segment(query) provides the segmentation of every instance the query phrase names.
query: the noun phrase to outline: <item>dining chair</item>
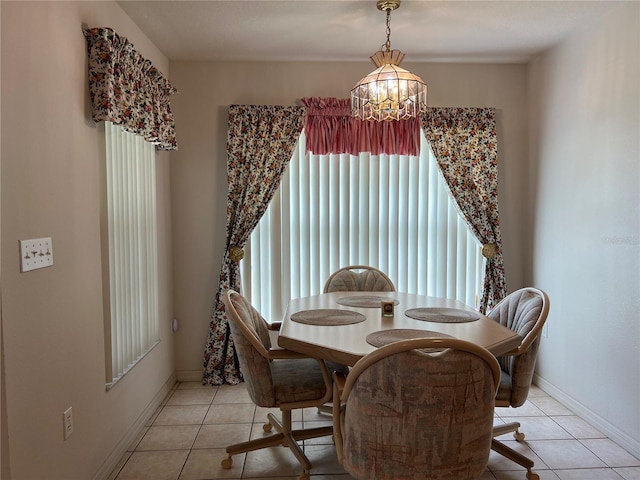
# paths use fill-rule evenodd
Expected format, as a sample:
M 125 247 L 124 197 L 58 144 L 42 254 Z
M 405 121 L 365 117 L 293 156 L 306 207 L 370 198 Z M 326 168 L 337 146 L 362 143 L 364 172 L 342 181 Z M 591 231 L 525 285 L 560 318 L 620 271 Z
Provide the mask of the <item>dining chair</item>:
M 541 290 L 530 287 L 526 287 L 513 292 L 496 305 L 487 316 L 519 334 L 522 338 L 520 345 L 512 351 L 497 358 L 501 368 L 501 379 L 496 398 L 496 406 L 517 408 L 523 405 L 527 399 L 529 390 L 532 382 L 542 330 L 549 311 L 549 300 L 547 294 Z M 521 425 L 518 421 L 505 424 L 495 425 L 493 431 L 492 449 L 502 455 L 527 469 L 526 478 L 530 480 L 539 480 L 539 475 L 532 471 L 534 465 L 533 461 L 495 438 L 501 435 L 512 432 L 515 439 L 520 442 L 524 441 L 525 435 L 519 430 Z
M 323 293 L 339 292 L 344 291 L 369 291 L 392 292 L 396 291 L 395 286 L 390 278 L 383 272 L 375 267 L 364 265 L 353 265 L 340 268 L 331 275 L 327 280 L 324 286 Z M 318 408 L 318 413 L 331 413 L 333 408 L 330 403 Z M 334 370 L 342 370 L 346 368 L 345 366 L 336 365 Z
M 347 377 L 334 373 L 334 437 L 339 461 L 348 473 L 357 479 L 391 480 L 398 479 L 470 480 L 479 478 L 486 469 L 491 445 L 495 395 L 500 379 L 500 368 L 494 356 L 484 348 L 470 342 L 453 338 L 419 338 L 388 344 L 365 356 L 354 365 Z
M 263 425 L 264 432 L 268 434 L 274 428 L 277 433 L 264 437 L 228 446 L 226 450 L 227 456 L 221 463 L 223 468 L 228 469 L 232 467 L 232 456 L 237 454 L 274 446 L 285 446 L 289 448 L 303 467 L 299 480 L 309 480 L 312 465 L 298 441 L 332 435 L 334 427 L 328 426 L 297 430 L 292 430 L 292 410 L 323 405 L 332 398 L 332 387 L 331 376 L 324 362 L 284 349 L 272 348 L 266 321 L 244 296 L 232 290 L 228 290 L 222 295 L 242 374 L 251 400 L 259 407 L 278 407 L 281 412 L 281 420 L 271 413 L 267 415 L 268 422 Z
M 380 270 L 374 267 L 362 265 L 355 265 L 341 268 L 334 272 L 327 280 L 324 287 L 323 293 L 327 293 L 343 291 L 382 291 L 391 292 L 396 291 L 394 284 L 388 276 Z

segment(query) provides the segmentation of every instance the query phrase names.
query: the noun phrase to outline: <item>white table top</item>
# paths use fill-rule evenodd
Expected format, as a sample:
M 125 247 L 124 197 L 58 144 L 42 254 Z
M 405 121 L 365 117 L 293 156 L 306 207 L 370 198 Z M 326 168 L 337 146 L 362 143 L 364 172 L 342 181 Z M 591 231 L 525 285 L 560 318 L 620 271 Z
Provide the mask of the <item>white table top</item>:
M 441 298 L 395 292 L 334 292 L 314 296 L 291 300 L 284 318 L 278 339 L 279 346 L 294 351 L 318 358 L 335 361 L 342 364 L 353 365 L 366 354 L 373 351 L 377 348 L 366 341 L 368 334 L 381 330 L 400 329 L 425 330 L 452 336 L 475 343 L 486 348 L 497 357 L 517 347 L 522 339 L 518 334 L 470 308 L 461 302 Z M 367 318 L 363 321 L 341 325 L 314 325 L 291 320 L 291 315 L 299 312 L 318 309 L 349 310 L 360 313 Z M 440 308 L 466 310 L 477 313 L 480 319 L 472 321 L 463 321 L 459 323 L 417 320 L 404 314 L 409 308 Z M 394 317 L 382 316 L 381 307 L 356 307 L 342 305 L 338 300 L 347 297 L 364 297 L 381 297 L 400 302 L 394 306 Z

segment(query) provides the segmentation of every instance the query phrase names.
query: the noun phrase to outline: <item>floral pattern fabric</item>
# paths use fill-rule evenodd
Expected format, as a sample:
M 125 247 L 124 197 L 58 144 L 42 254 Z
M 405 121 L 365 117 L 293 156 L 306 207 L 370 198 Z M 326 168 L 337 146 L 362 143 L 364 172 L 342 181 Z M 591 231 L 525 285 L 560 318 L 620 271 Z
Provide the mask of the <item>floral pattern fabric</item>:
M 152 62 L 142 56 L 127 39 L 116 34 L 111 28 L 97 27 L 83 30 L 88 48 L 89 83 L 92 108 L 92 117 L 95 122 L 108 121 L 120 125 L 126 130 L 141 136 L 160 150 L 177 150 L 174 119 L 170 106 L 170 96 L 178 92 L 165 77 L 153 66 Z
M 497 144 L 495 117 L 495 108 L 429 108 L 422 116 L 422 127 L 436 157 L 438 165 L 462 215 L 478 240 L 484 245 L 495 245 L 495 255 L 487 257 L 483 292 L 479 310 L 483 313 L 490 309 L 506 296 L 506 289 L 499 220 L 498 197 Z
M 281 177 L 291 157 L 304 123 L 304 109 L 300 107 L 274 106 L 248 106 L 234 105 L 229 108 L 229 119 L 227 145 L 227 167 L 228 183 L 226 244 L 215 302 L 210 322 L 210 330 L 205 348 L 203 384 L 216 385 L 225 383 L 236 384 L 242 380 L 222 296 L 223 292 L 229 289 L 240 291 L 241 282 L 238 262 L 241 257 L 241 251 L 253 230 L 260 220 L 279 185 Z

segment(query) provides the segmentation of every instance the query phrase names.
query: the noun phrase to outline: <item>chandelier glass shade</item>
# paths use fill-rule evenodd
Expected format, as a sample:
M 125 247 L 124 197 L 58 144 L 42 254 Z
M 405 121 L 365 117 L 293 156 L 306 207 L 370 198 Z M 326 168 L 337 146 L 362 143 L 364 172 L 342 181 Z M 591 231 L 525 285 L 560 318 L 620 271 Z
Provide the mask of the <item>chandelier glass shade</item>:
M 364 120 L 382 121 L 397 120 L 402 120 L 416 117 L 427 109 L 427 86 L 420 77 L 400 67 L 404 54 L 399 50 L 390 50 L 390 12 L 399 6 L 400 1 L 378 0 L 378 9 L 386 11 L 387 17 L 387 34 L 386 49 L 378 51 L 370 58 L 377 68 L 359 81 L 351 91 L 351 108 L 352 116 Z

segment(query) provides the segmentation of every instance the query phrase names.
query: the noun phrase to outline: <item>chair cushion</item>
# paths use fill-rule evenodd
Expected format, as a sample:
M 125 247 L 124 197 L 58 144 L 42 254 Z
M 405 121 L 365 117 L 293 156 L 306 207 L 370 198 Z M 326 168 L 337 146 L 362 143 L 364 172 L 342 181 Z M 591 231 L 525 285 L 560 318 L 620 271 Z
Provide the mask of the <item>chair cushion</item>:
M 241 369 L 241 374 L 246 383 L 248 393 L 253 402 L 258 406 L 267 407 L 276 406 L 272 378 L 270 374 L 270 360 L 262 355 L 245 335 L 233 316 L 229 316 L 229 326 L 231 330 L 231 339 L 234 343 Z M 231 302 L 238 315 L 237 322 L 242 322 L 252 335 L 260 341 L 267 351 L 271 345 L 268 327 L 265 320 L 243 296 L 234 292 L 230 297 Z
M 523 338 L 532 329 L 539 318 L 542 310 L 543 300 L 540 296 L 529 290 L 523 289 L 513 293 L 507 297 L 494 308 L 487 316 L 522 336 Z
M 499 387 L 496 396 L 496 403 L 498 406 L 502 406 L 510 404 L 512 388 L 511 377 L 507 372 L 501 370 L 501 377 Z
M 230 319 L 229 326 L 241 369 L 241 374 L 246 383 L 247 390 L 251 399 L 256 405 L 264 407 L 271 407 L 276 406 L 275 401 L 272 378 L 270 374 L 270 361 L 261 355 L 245 336 L 240 328 L 233 319 Z
M 275 406 L 285 403 L 314 400 L 322 398 L 326 392 L 326 387 L 318 361 L 313 359 L 288 359 L 284 360 L 274 360 L 270 363 L 273 382 Z
M 264 346 L 266 350 L 269 350 L 272 346 L 267 322 L 255 308 L 248 302 L 246 298 L 238 294 L 231 295 L 231 301 L 238 314 L 244 322 L 247 327 L 256 335 Z

